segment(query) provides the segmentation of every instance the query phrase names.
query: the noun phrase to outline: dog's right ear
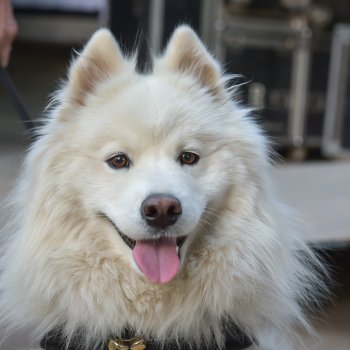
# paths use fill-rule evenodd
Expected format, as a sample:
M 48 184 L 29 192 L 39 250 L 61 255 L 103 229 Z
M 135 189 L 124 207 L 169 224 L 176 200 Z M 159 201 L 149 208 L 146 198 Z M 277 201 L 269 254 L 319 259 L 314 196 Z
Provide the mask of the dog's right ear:
M 109 30 L 105 29 L 100 29 L 92 36 L 78 57 L 71 66 L 68 76 L 68 95 L 71 102 L 77 105 L 84 105 L 84 101 L 87 94 L 93 91 L 98 84 L 104 81 L 117 72 L 122 70 L 125 63 L 124 59 L 118 44 Z

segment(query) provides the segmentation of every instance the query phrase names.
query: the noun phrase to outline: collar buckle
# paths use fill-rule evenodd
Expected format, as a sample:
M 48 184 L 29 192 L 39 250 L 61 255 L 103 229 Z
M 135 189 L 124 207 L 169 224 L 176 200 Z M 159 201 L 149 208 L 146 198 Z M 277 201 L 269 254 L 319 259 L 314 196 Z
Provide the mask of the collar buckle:
M 108 346 L 108 350 L 142 350 L 146 349 L 146 346 L 144 341 L 142 338 L 136 337 L 129 339 L 121 339 L 117 337 L 118 338 L 112 339 L 110 340 Z

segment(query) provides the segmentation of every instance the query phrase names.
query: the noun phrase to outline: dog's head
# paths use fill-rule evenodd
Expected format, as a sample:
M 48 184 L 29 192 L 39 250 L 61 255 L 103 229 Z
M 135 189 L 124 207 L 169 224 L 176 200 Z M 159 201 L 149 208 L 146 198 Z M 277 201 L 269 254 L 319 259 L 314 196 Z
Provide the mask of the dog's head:
M 245 147 L 241 140 L 248 143 L 246 126 L 241 120 L 246 111 L 236 108 L 232 116 L 233 105 L 225 88 L 225 81 L 219 67 L 190 28 L 184 26 L 176 30 L 163 56 L 155 59 L 153 73 L 141 75 L 135 72 L 133 60 L 125 58 L 108 30 L 100 30 L 94 35 L 81 54 L 71 67 L 68 84 L 62 96 L 63 102 L 52 122 L 51 129 L 61 147 L 59 157 L 55 157 L 55 168 L 61 167 L 60 172 L 70 193 L 74 193 L 79 206 L 83 206 L 87 216 L 104 218 L 114 228 L 119 252 L 137 271 L 141 270 L 148 280 L 157 283 L 166 283 L 174 279 L 181 268 L 188 248 L 198 232 L 214 224 L 219 208 L 228 192 L 232 190 L 232 176 L 238 186 L 240 177 L 245 176 L 244 165 L 237 155 Z M 241 142 L 241 150 L 233 150 Z

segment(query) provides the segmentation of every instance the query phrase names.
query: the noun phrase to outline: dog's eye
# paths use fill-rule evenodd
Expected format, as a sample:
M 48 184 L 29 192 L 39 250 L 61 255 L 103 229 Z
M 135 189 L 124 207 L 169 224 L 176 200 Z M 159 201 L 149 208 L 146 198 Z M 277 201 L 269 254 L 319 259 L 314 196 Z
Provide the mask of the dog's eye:
M 108 165 L 112 168 L 114 169 L 118 169 L 127 168 L 130 166 L 130 161 L 128 157 L 124 154 L 120 153 L 120 154 L 115 155 L 107 160 Z
M 199 160 L 199 156 L 195 153 L 186 151 L 185 152 L 181 152 L 179 156 L 179 160 L 182 165 L 192 165 L 196 164 Z

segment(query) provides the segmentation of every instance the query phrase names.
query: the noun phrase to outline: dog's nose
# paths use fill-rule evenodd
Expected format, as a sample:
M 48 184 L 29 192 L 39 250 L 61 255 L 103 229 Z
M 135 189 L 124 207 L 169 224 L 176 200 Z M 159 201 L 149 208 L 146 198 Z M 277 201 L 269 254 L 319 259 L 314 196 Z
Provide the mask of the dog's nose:
M 166 194 L 152 194 L 144 200 L 141 206 L 141 212 L 143 217 L 149 225 L 155 227 L 163 229 L 175 223 L 182 213 L 182 209 L 181 202 L 176 197 Z

